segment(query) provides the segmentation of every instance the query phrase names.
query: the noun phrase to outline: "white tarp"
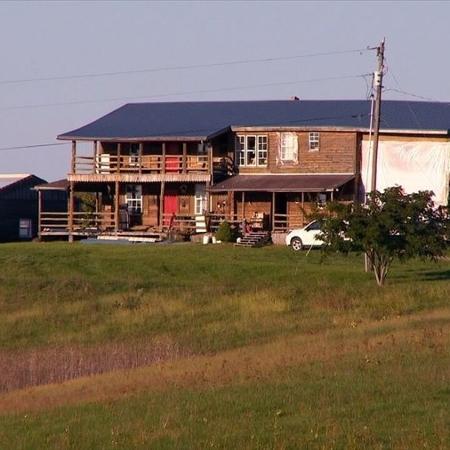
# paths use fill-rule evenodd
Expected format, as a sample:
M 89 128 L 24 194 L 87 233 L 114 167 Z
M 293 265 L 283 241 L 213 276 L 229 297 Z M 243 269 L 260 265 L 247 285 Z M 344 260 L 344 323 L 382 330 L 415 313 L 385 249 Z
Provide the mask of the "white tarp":
M 435 195 L 434 200 L 437 205 L 447 205 L 449 190 L 450 162 L 450 142 L 418 141 L 383 141 L 379 141 L 377 171 L 377 190 L 382 191 L 386 188 L 397 185 L 401 185 L 407 193 L 429 190 L 433 191 Z M 364 193 L 370 191 L 371 181 L 371 156 L 369 152 L 369 141 L 363 141 L 361 171 Z

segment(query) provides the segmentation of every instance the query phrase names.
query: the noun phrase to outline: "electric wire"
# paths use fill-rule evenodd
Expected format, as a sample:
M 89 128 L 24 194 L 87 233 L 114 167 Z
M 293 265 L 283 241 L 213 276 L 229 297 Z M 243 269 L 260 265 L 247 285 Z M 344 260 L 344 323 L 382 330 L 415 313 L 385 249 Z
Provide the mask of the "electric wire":
M 221 88 L 186 91 L 178 91 L 169 93 L 151 94 L 153 95 L 143 96 L 119 97 L 114 98 L 90 100 L 79 100 L 64 102 L 60 102 L 39 104 L 17 105 L 0 107 L 0 110 L 29 109 L 50 107 L 72 105 L 89 104 L 110 102 L 135 100 L 154 99 L 181 96 L 186 95 L 210 93 L 222 92 L 245 89 L 250 89 L 264 87 L 291 85 L 306 83 L 310 83 L 326 81 L 330 81 L 348 79 L 362 78 L 371 74 L 360 74 L 356 75 L 346 75 L 311 79 L 287 81 L 235 86 Z
M 79 74 L 63 76 L 54 76 L 18 79 L 0 80 L 0 84 L 14 84 L 35 82 L 65 80 L 104 77 L 131 74 L 159 72 L 167 71 L 188 70 L 203 68 L 221 67 L 235 65 L 275 62 L 292 60 L 306 58 L 348 54 L 357 53 L 361 54 L 372 49 L 368 48 L 362 49 L 355 49 L 314 53 L 276 57 L 270 57 L 255 59 L 234 60 L 221 62 L 187 65 L 171 66 L 115 71 L 92 73 Z
M 301 119 L 295 119 L 287 121 L 284 121 L 284 123 L 297 123 L 308 123 L 317 121 L 322 120 L 330 120 L 346 118 L 354 118 L 361 119 L 370 115 L 370 113 L 364 112 L 356 112 L 351 114 L 332 116 L 327 116 L 313 117 Z M 24 150 L 27 149 L 44 147 L 66 145 L 70 144 L 69 140 L 68 142 L 50 143 L 30 144 L 18 146 L 5 147 L 1 147 L 0 151 L 6 151 L 22 149 Z M 187 133 L 191 133 L 195 132 L 206 131 L 203 129 L 190 129 L 188 130 L 182 130 L 172 131 L 173 134 Z M 264 123 L 262 122 L 257 125 L 260 126 L 265 126 L 269 125 L 276 126 L 272 123 Z

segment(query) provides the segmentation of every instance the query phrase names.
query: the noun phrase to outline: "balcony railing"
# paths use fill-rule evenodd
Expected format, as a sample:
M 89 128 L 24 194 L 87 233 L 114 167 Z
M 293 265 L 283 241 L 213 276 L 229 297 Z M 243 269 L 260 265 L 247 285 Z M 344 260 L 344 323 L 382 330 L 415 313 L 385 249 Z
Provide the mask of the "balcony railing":
M 137 156 L 105 154 L 101 154 L 96 157 L 86 156 L 76 156 L 73 165 L 73 174 L 115 174 L 119 173 L 136 174 L 152 174 L 171 173 L 175 174 L 202 173 L 208 173 L 210 170 L 210 163 L 208 155 L 147 155 Z

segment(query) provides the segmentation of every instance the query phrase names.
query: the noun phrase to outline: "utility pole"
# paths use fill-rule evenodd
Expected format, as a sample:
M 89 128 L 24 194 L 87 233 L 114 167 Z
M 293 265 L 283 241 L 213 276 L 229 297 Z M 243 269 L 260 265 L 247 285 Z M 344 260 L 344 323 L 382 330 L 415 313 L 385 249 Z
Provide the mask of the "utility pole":
M 374 129 L 372 151 L 371 190 L 373 193 L 377 188 L 377 172 L 378 150 L 379 135 L 381 111 L 381 105 L 382 87 L 384 64 L 384 58 L 385 41 L 384 37 L 380 45 L 376 48 L 377 52 L 378 65 L 374 75 L 374 86 L 376 90 L 374 113 Z
M 370 119 L 373 124 L 373 132 L 372 157 L 371 163 L 372 167 L 371 174 L 371 193 L 377 190 L 377 173 L 378 151 L 379 135 L 381 112 L 381 103 L 382 87 L 384 64 L 384 58 L 385 40 L 384 38 L 378 47 L 376 47 L 378 64 L 377 65 L 377 69 L 374 73 L 373 80 L 373 84 L 376 92 L 375 95 L 375 103 L 373 111 L 374 117 Z M 367 254 L 365 254 L 365 271 L 368 272 L 372 270 L 372 266 L 368 258 Z

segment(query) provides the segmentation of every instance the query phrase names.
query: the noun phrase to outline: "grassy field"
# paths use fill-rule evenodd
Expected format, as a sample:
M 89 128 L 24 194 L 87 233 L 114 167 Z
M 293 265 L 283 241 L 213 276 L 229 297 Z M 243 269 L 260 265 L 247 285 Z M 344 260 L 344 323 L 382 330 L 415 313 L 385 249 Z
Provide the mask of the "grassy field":
M 197 246 L 186 244 L 151 246 L 94 246 L 59 244 L 0 245 L 0 448 L 55 449 L 160 448 L 340 448 L 450 448 L 450 264 L 447 259 L 434 264 L 417 261 L 394 265 L 385 288 L 379 289 L 371 275 L 364 273 L 361 255 L 322 257 L 316 252 L 296 254 L 283 247 L 244 249 L 227 246 Z

